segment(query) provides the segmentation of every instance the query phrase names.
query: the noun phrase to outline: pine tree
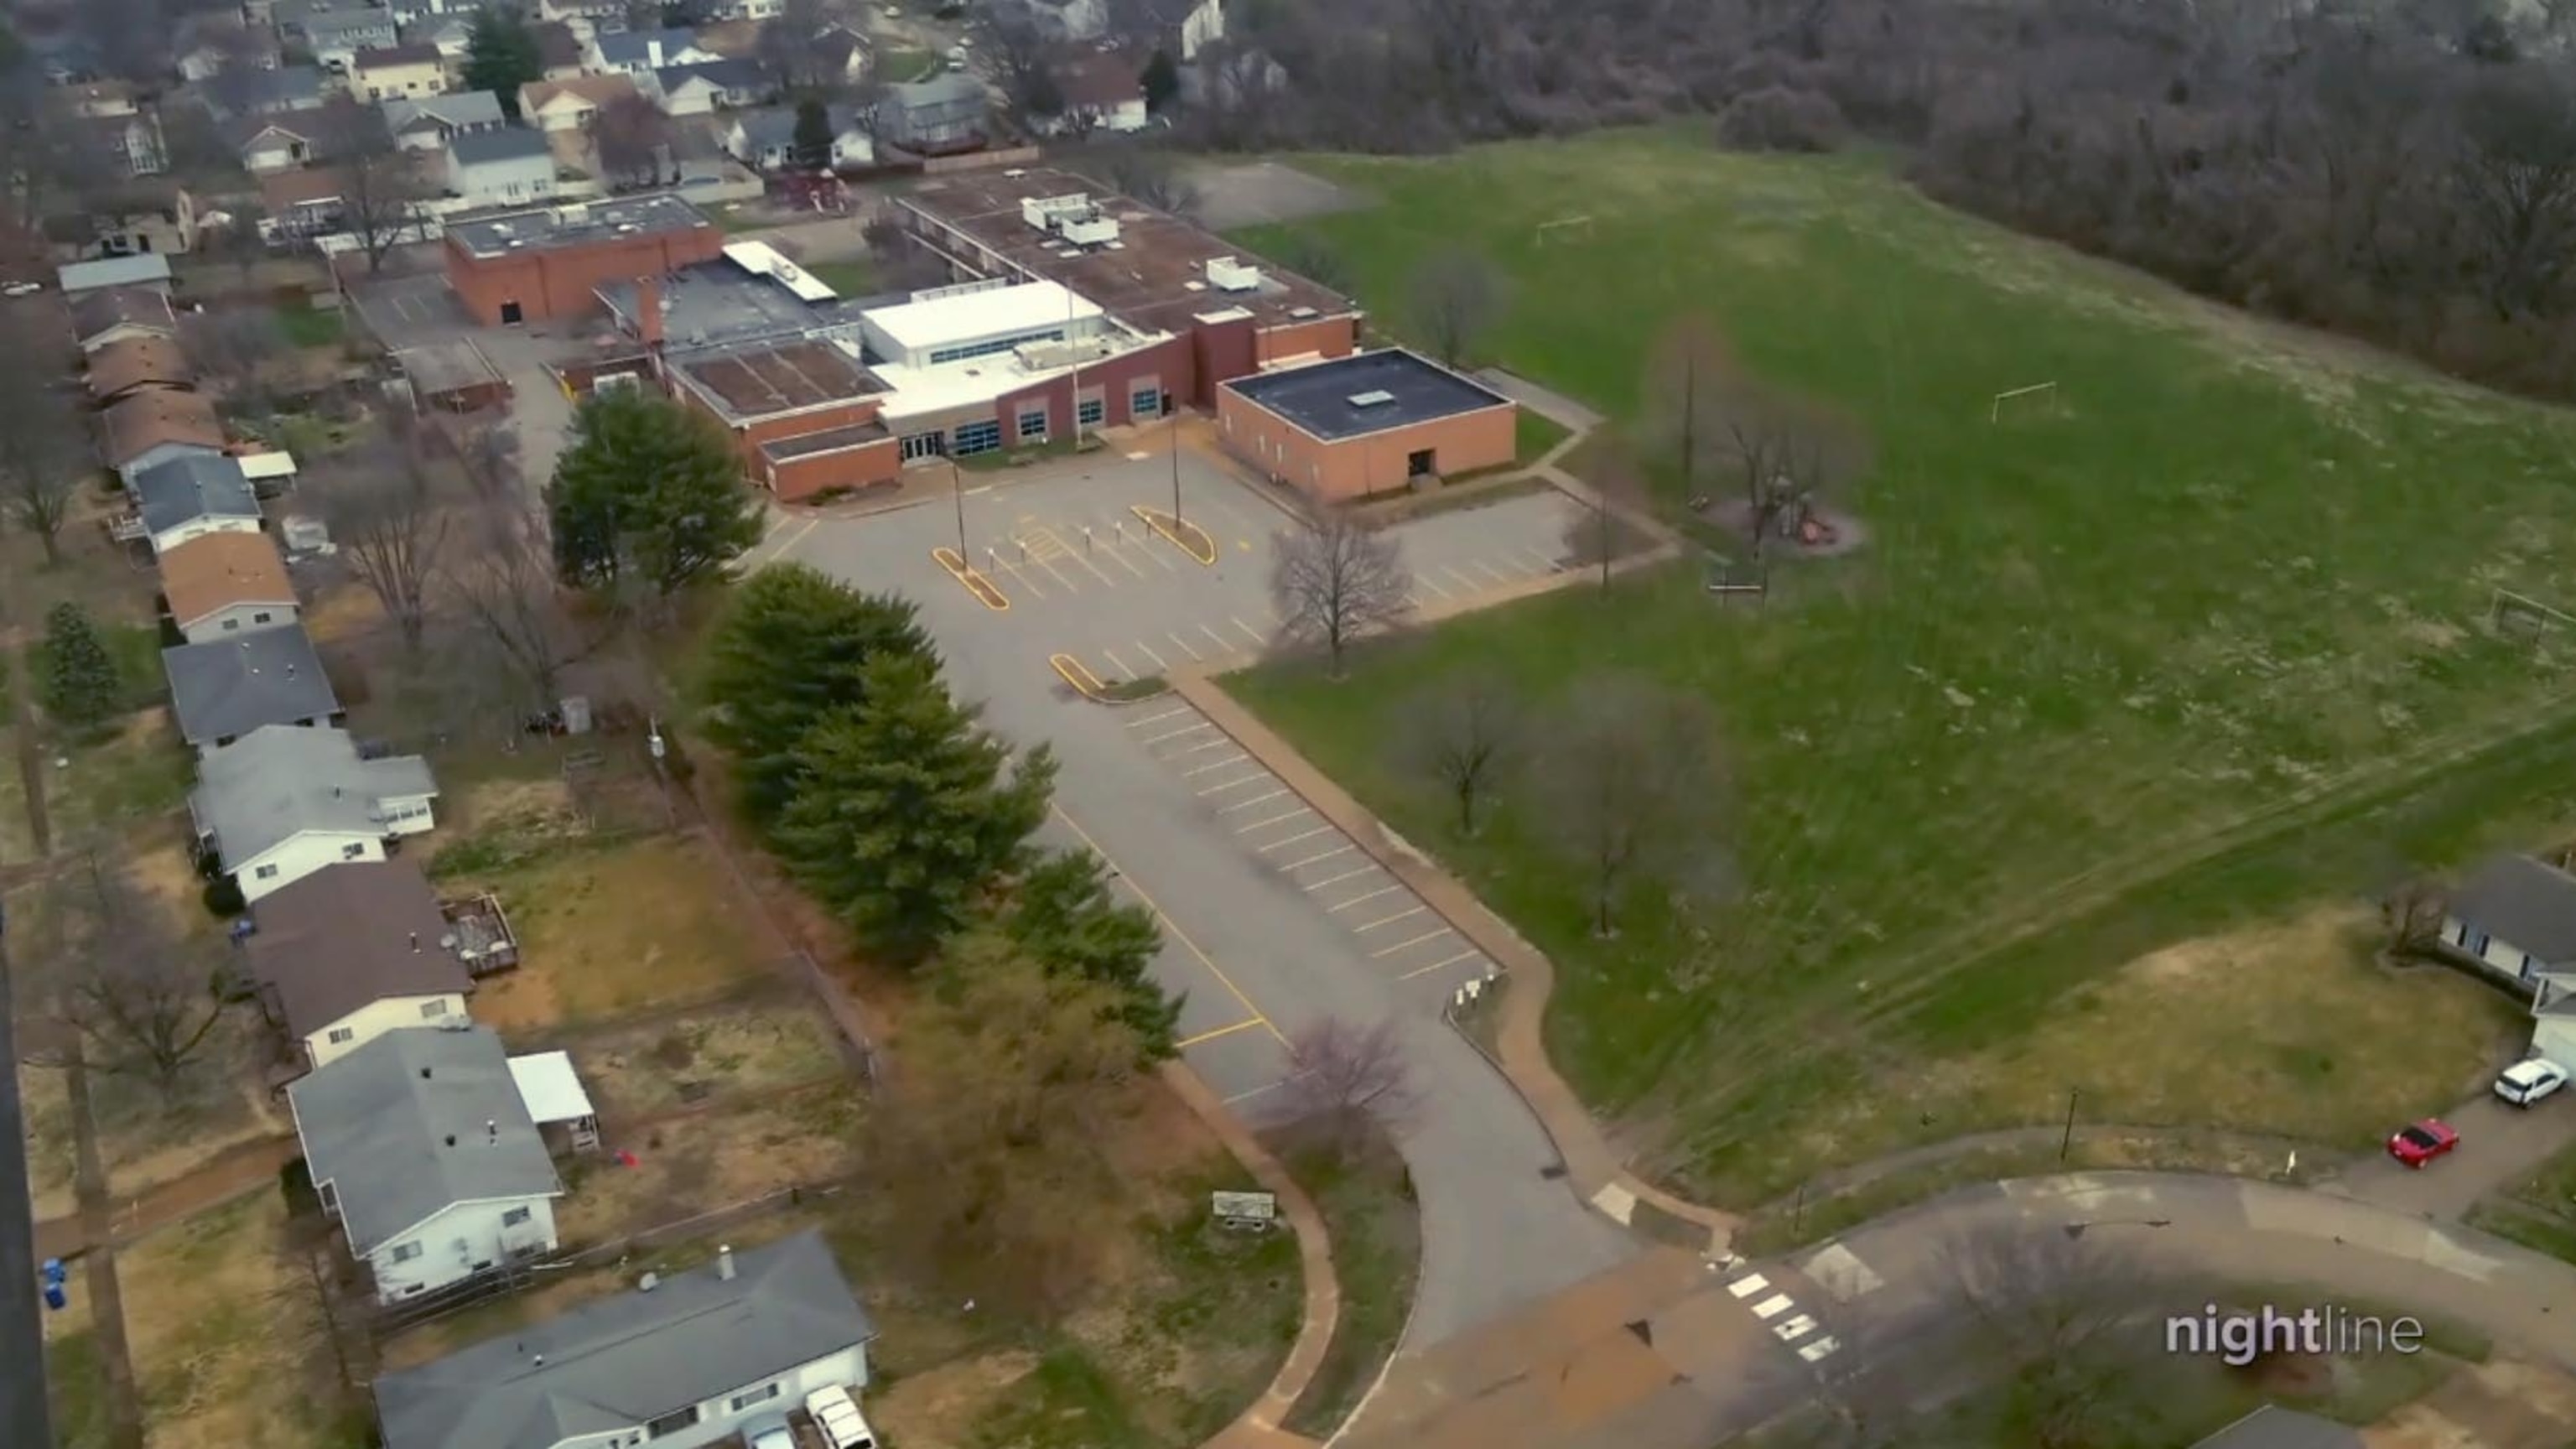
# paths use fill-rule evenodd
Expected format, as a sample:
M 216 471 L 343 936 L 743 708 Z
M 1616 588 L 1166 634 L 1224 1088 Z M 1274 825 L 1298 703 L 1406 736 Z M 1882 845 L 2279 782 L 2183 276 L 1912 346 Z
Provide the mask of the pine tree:
M 518 92 L 521 85 L 543 79 L 543 60 L 536 36 L 524 18 L 501 5 L 487 4 L 477 10 L 468 31 L 468 51 L 462 70 L 465 89 L 494 91 L 504 112 L 514 120 L 519 118 Z
M 1099 858 L 1087 851 L 1050 853 L 1019 877 L 998 926 L 1017 949 L 1052 972 L 1068 973 L 1113 989 L 1120 994 L 1119 1019 L 1139 1036 L 1147 1061 L 1167 1057 L 1173 1053 L 1181 998 L 1165 992 L 1149 975 L 1150 963 L 1163 944 L 1150 910 L 1114 900 Z
M 44 647 L 47 666 L 43 683 L 43 701 L 48 712 L 60 723 L 77 728 L 93 727 L 118 713 L 122 693 L 114 661 L 105 649 L 88 614 L 75 603 L 62 600 L 47 610 Z
M 771 833 L 772 845 L 801 880 L 857 931 L 865 944 L 900 964 L 916 964 L 975 915 L 995 884 L 1023 859 L 1024 841 L 1046 817 L 1055 767 L 1051 752 L 1042 745 L 1011 766 L 1009 745 L 979 729 L 974 711 L 951 700 L 931 661 L 891 653 L 870 660 L 861 672 L 861 702 L 827 716 L 800 745 L 805 768 Z
M 825 102 L 818 98 L 808 98 L 798 102 L 791 142 L 791 164 L 800 169 L 815 171 L 827 169 L 832 160 L 833 129 Z
M 633 389 L 593 394 L 575 415 L 572 441 L 559 460 L 547 492 L 559 574 L 572 587 L 596 588 L 634 581 L 668 597 L 756 544 L 761 528 L 757 502 L 742 482 L 739 461 L 727 437 L 711 420 L 662 398 Z
M 712 636 L 702 690 L 715 708 L 708 722 L 709 737 L 735 754 L 745 804 L 756 820 L 772 820 L 789 800 L 802 765 L 798 745 L 826 714 L 864 700 L 863 671 L 871 660 L 893 654 L 937 662 L 933 646 L 909 602 L 891 595 L 867 595 L 800 563 L 766 567 L 734 592 Z
M 1178 97 L 1182 88 L 1182 80 L 1177 63 L 1169 52 L 1158 48 L 1152 53 L 1141 73 L 1140 82 L 1149 111 L 1159 113 Z

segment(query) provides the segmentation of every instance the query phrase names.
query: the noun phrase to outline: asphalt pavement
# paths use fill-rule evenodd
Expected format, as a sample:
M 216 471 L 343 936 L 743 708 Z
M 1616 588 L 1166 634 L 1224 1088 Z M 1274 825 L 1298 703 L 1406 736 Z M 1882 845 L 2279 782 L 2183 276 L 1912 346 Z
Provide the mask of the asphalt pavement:
M 0 1148 L 0 1445 L 45 1449 L 53 1443 L 48 1421 L 40 1292 L 33 1252 L 34 1231 L 18 1080 L 6 921 L 0 917 L 0 1067 Z

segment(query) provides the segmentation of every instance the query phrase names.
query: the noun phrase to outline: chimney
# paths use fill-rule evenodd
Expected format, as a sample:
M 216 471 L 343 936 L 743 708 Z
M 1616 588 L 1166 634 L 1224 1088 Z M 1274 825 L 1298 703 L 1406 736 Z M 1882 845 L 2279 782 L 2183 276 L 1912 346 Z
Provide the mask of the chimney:
M 650 352 L 659 352 L 663 343 L 662 278 L 657 274 L 648 274 L 637 279 L 638 318 L 637 324 L 640 339 Z
M 732 1281 L 736 1275 L 735 1261 L 729 1245 L 720 1245 L 717 1256 L 717 1267 L 719 1279 L 723 1281 Z

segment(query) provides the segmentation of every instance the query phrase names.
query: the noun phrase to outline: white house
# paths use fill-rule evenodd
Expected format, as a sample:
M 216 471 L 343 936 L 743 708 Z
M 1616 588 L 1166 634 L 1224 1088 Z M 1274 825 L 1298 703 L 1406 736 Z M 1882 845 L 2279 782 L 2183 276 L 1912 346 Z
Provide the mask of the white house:
M 623 74 L 641 83 L 651 72 L 668 67 L 717 61 L 724 57 L 699 45 L 695 30 L 684 26 L 595 34 L 586 48 L 585 59 L 588 68 L 595 74 Z
M 199 643 L 294 623 L 299 619 L 299 604 L 275 541 L 268 534 L 254 530 L 212 532 L 160 551 L 158 563 L 171 620 L 188 642 Z
M 264 176 L 297 169 L 323 154 L 324 148 L 319 139 L 325 127 L 334 122 L 325 112 L 312 112 L 303 117 L 246 116 L 224 124 L 222 130 L 243 167 L 254 175 Z
M 1136 62 L 1124 52 L 1103 51 L 1077 56 L 1057 66 L 1055 77 L 1065 108 L 1049 120 L 1046 129 L 1055 133 L 1081 133 L 1097 129 L 1128 133 L 1145 129 L 1149 119 L 1144 89 Z
M 855 1393 L 869 1381 L 868 1347 L 878 1332 L 819 1233 L 811 1230 L 739 1253 L 720 1245 L 712 1261 L 682 1272 L 645 1276 L 633 1292 L 586 1302 L 550 1319 L 510 1329 L 439 1360 L 379 1377 L 374 1394 L 385 1449 L 633 1449 L 702 1449 L 737 1436 L 754 1416 L 783 1414 L 816 1390 L 837 1385 Z
M 191 450 L 136 468 L 126 480 L 135 505 L 140 537 L 147 538 L 156 556 L 165 555 L 187 543 L 220 532 L 258 533 L 262 523 L 261 510 L 252 485 L 236 461 L 219 453 Z M 124 409 L 143 394 L 115 406 Z
M 422 42 L 359 50 L 352 61 L 350 85 L 355 97 L 372 102 L 437 95 L 447 87 L 446 59 L 435 45 Z
M 2450 895 L 2439 939 L 2444 949 L 2532 992 L 2533 1051 L 2562 1063 L 2576 1063 L 2576 876 L 2529 856 L 2507 855 L 2487 860 Z
M 293 1042 L 307 1069 L 325 1066 L 391 1031 L 441 1028 L 468 1020 L 466 999 L 472 976 L 451 945 L 454 935 L 434 892 L 418 867 L 402 860 L 335 865 L 262 897 L 253 915 L 255 929 L 239 942 L 241 970 L 271 1022 Z
M 711 0 L 706 10 L 709 18 L 722 21 L 737 21 L 741 20 L 764 21 L 781 15 L 785 0 Z
M 736 111 L 728 117 L 720 139 L 727 153 L 756 171 L 779 171 L 792 167 L 797 109 L 783 106 Z M 833 137 L 828 163 L 833 169 L 853 169 L 874 163 L 874 145 L 856 106 L 835 103 L 826 110 Z
M 511 126 L 457 134 L 448 141 L 446 188 L 474 208 L 521 205 L 544 201 L 555 193 L 555 164 L 544 133 L 524 127 Z
M 433 96 L 397 99 L 383 103 L 382 109 L 388 131 L 401 148 L 426 151 L 443 149 L 455 135 L 499 129 L 507 123 L 497 92 L 485 90 L 454 92 Z
M 364 5 L 310 12 L 293 24 L 306 38 L 309 51 L 325 71 L 346 74 L 353 69 L 360 51 L 395 46 L 399 32 L 396 20 L 391 11 Z
M 756 105 L 768 98 L 774 89 L 767 69 L 752 59 L 722 59 L 655 69 L 651 78 L 662 109 L 673 117 L 707 115 L 720 108 L 731 109 Z
M 340 863 L 383 861 L 388 840 L 432 829 L 437 788 L 426 762 L 417 756 L 363 759 L 352 737 L 342 729 L 265 725 L 203 755 L 190 806 L 201 846 L 239 885 L 246 901 L 252 901 Z
M 287 1090 L 313 1186 L 325 1212 L 340 1221 L 352 1254 L 370 1268 L 379 1302 L 393 1303 L 553 1249 L 558 1245 L 553 1203 L 564 1190 L 496 1034 L 470 1025 L 461 1029 L 388 1031 L 309 1073 Z M 596 1446 L 606 1442 L 585 1433 L 576 1441 Z
M 549 133 L 586 128 L 600 109 L 624 97 L 640 95 L 632 79 L 623 75 L 579 76 L 568 80 L 528 82 L 521 86 L 519 100 L 521 120 Z

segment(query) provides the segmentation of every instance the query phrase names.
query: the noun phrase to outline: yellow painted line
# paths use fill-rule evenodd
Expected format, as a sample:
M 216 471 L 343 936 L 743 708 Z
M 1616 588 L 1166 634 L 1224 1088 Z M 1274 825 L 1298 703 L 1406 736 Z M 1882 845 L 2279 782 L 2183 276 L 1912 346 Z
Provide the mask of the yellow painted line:
M 1457 954 L 1438 962 L 1402 973 L 1395 980 L 1404 981 L 1458 964 L 1476 957 L 1480 953 L 1471 949 Z
M 1214 566 L 1217 551 L 1214 539 L 1202 526 L 1186 518 L 1177 520 L 1142 505 L 1131 505 L 1131 512 L 1145 523 L 1147 527 L 1205 566 Z M 1184 535 L 1195 535 L 1195 539 Z
M 1453 933 L 1452 928 L 1444 926 L 1400 943 L 1372 952 L 1372 959 L 1377 959 L 1398 953 L 1409 948 Z
M 1050 663 L 1059 675 L 1078 692 L 1096 702 L 1104 699 L 1106 687 L 1090 669 L 1074 656 L 1062 653 L 1050 655 Z
M 1341 855 L 1349 853 L 1357 849 L 1355 844 L 1347 843 L 1341 846 L 1284 865 L 1279 868 L 1284 872 L 1293 872 L 1306 866 Z
M 1328 907 L 1328 914 L 1337 913 L 1352 906 L 1398 891 L 1403 888 L 1400 883 L 1390 885 L 1364 893 Z
M 941 546 L 931 549 L 933 559 L 990 610 L 1003 611 L 1010 607 L 1009 597 L 988 578 L 966 564 L 953 548 Z
M 1110 866 L 1129 891 L 1156 916 L 1166 930 L 1221 983 L 1283 1047 L 1287 1040 L 1268 1020 L 1254 1003 L 1185 931 L 1163 911 L 1126 870 L 1071 816 L 1058 805 L 1052 812 Z
M 816 517 L 804 520 L 792 536 L 772 547 L 766 547 L 765 556 L 756 567 L 778 562 L 818 526 L 823 519 Z M 797 522 L 792 518 L 783 519 L 779 529 L 771 531 L 770 537 L 774 537 L 788 526 Z
M 1427 912 L 1427 906 L 1418 904 L 1410 908 L 1375 920 L 1355 928 L 1357 932 L 1364 933 Z
M 1082 551 L 1078 550 L 1051 529 L 1041 529 L 1041 535 L 1054 541 L 1062 551 L 1061 556 L 1080 564 L 1098 578 L 1105 587 L 1119 587 L 1117 580 L 1101 569 Z
M 1199 1033 L 1179 1041 L 1174 1045 L 1179 1049 L 1185 1049 L 1246 1030 L 1269 1026 L 1267 1019 L 1257 1015 L 1251 1018 L 1223 1027 Z
M 1078 587 L 1073 578 L 1057 568 L 1043 551 L 1032 551 L 1028 546 L 1028 540 L 1015 540 L 1019 547 L 1019 562 L 1045 569 L 1067 593 L 1078 592 Z

